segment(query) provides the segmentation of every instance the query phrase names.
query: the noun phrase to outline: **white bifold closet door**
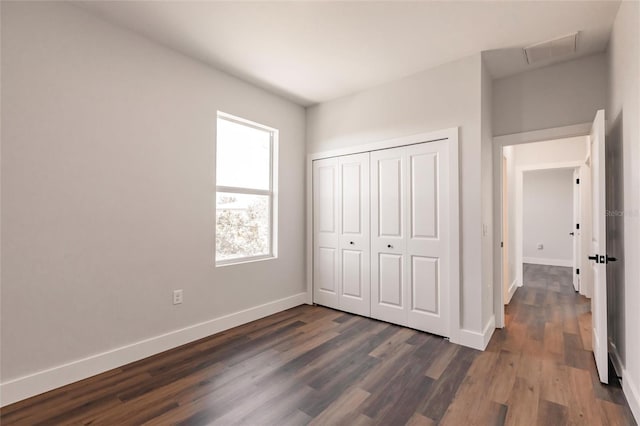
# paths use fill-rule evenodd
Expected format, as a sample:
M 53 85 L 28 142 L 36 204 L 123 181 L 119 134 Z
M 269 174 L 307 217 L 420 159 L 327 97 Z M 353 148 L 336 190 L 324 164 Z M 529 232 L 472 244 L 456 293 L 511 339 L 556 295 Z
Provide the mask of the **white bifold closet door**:
M 449 211 L 448 146 L 446 140 L 371 152 L 371 317 L 445 336 L 449 335 L 448 247 Z
M 366 316 L 370 316 L 370 251 L 369 198 L 370 194 L 369 181 L 369 152 L 314 161 L 313 165 L 314 243 L 314 302 L 323 305 Z

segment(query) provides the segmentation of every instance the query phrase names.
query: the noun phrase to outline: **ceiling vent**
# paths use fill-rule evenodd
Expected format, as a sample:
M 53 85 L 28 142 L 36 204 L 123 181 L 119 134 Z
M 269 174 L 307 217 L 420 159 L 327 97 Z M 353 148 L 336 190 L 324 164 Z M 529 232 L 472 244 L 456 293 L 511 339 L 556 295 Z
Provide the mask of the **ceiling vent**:
M 545 62 L 575 53 L 577 48 L 577 40 L 578 32 L 576 32 L 571 34 L 547 41 L 535 44 L 524 48 L 524 54 L 528 64 L 532 64 L 541 62 Z

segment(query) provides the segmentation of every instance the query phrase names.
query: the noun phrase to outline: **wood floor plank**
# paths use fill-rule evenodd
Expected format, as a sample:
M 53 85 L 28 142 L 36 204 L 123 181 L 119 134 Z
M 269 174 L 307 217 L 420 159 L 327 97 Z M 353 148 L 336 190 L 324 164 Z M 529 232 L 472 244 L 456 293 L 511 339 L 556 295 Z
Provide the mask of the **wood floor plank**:
M 527 325 L 523 323 L 518 320 L 514 320 L 506 331 L 506 335 L 503 343 L 501 349 L 515 353 L 521 352 L 525 341 Z
M 492 376 L 496 371 L 495 367 L 498 360 L 498 353 L 494 352 L 484 352 L 477 357 L 470 368 L 453 401 L 448 408 L 440 423 L 442 426 L 452 426 L 472 424 L 490 416 L 489 412 L 491 409 L 491 399 L 486 396 L 487 386 Z
M 600 409 L 596 401 L 589 372 L 579 368 L 568 367 L 569 375 L 569 391 L 568 420 L 569 424 L 586 424 L 601 425 L 602 422 Z
M 564 406 L 568 406 L 570 401 L 570 388 L 568 385 L 570 379 L 568 370 L 566 366 L 558 364 L 554 361 L 550 360 L 542 360 L 541 397 L 546 400 Z
M 624 426 L 630 424 L 632 419 L 628 417 L 630 416 L 625 412 L 625 407 L 608 401 L 599 400 L 598 404 L 600 411 L 602 423 L 603 425 L 616 426 Z
M 443 417 L 454 398 L 472 363 L 477 355 L 477 351 L 467 348 L 461 347 L 456 354 L 454 358 L 440 378 L 435 382 L 421 404 L 416 411 L 421 413 L 437 422 Z
M 537 380 L 532 380 L 521 377 L 517 377 L 511 392 L 506 403 L 508 410 L 505 421 L 505 425 L 514 425 L 535 424 L 537 418 L 540 393 L 540 386 Z
M 374 371 L 373 371 L 364 378 L 359 385 L 363 389 L 370 392 L 374 392 L 386 384 L 402 369 L 409 363 L 411 359 L 410 355 L 415 352 L 417 346 L 406 344 L 400 345 L 399 349 L 391 356 L 381 361 Z
M 537 419 L 536 424 L 542 426 L 547 426 L 556 424 L 561 425 L 567 424 L 567 413 L 568 407 L 548 401 L 544 399 L 540 399 L 538 407 Z
M 401 347 L 409 338 L 413 336 L 416 332 L 410 329 L 400 327 L 386 340 L 369 353 L 369 355 L 374 357 L 383 359 L 391 355 Z
M 590 302 L 573 291 L 571 268 L 526 265 L 524 286 L 518 288 L 506 310 L 506 328 L 495 332 L 484 353 L 455 345 L 440 337 L 317 306 L 299 306 L 0 409 L 0 422 L 4 425 L 54 425 L 79 424 L 106 425 L 210 425 L 369 425 L 534 425 L 632 425 L 636 424 L 618 381 L 612 376 L 610 385 L 600 385 L 592 354 Z
M 514 353 L 504 350 L 499 353 L 497 363 L 495 368 L 496 370 L 488 387 L 489 398 L 496 402 L 502 403 L 506 403 L 510 395 L 515 384 L 520 360 L 522 353 Z
M 545 352 L 555 355 L 559 358 L 564 356 L 564 342 L 562 328 L 562 324 L 555 322 L 548 322 L 545 324 L 544 337 L 544 342 Z
M 418 413 L 414 413 L 414 414 L 409 420 L 406 424 L 406 426 L 435 426 L 436 424 L 433 420 Z
M 315 418 L 310 423 L 310 425 L 318 426 L 327 425 L 350 425 L 359 414 L 359 408 L 362 404 L 371 394 L 356 386 L 351 388 L 333 402 Z
M 248 410 L 244 412 L 240 411 L 239 416 L 231 423 L 221 418 L 215 423 L 207 423 L 212 424 L 226 425 L 230 424 L 247 425 L 258 422 L 267 425 L 278 425 L 290 423 L 297 419 L 305 421 L 304 425 L 314 417 L 309 415 L 299 408 L 305 400 L 315 395 L 318 392 L 306 386 L 298 387 L 294 385 L 295 392 L 286 391 L 276 394 L 272 394 L 272 397 L 252 410 Z
M 441 347 L 442 349 L 438 356 L 434 357 L 434 361 L 430 364 L 425 372 L 425 375 L 437 381 L 440 378 L 447 367 L 454 358 L 460 346 L 444 341 Z

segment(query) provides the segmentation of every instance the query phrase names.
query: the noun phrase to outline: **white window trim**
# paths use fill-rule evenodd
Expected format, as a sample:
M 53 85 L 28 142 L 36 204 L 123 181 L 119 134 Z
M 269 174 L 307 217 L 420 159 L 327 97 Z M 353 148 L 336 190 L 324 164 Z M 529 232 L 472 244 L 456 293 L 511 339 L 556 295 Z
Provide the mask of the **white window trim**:
M 222 119 L 254 128 L 263 131 L 267 131 L 270 135 L 269 190 L 217 185 L 215 187 L 215 198 L 219 192 L 242 194 L 269 196 L 269 253 L 255 256 L 248 256 L 222 260 L 217 260 L 217 245 L 215 241 L 215 235 L 218 226 L 214 226 L 214 261 L 216 267 L 228 266 L 232 265 L 273 259 L 277 259 L 277 184 L 278 134 L 278 130 L 249 120 L 219 111 L 218 110 L 216 120 Z M 217 138 L 216 140 L 216 162 L 217 160 Z

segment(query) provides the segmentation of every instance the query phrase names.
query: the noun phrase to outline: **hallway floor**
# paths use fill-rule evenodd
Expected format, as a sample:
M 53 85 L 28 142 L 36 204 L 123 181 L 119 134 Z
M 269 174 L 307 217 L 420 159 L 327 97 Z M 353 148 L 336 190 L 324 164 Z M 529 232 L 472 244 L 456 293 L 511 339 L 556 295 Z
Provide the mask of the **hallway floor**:
M 506 328 L 496 330 L 487 349 L 475 359 L 455 399 L 444 418 L 442 423 L 453 425 L 459 424 L 566 425 L 636 425 L 615 373 L 610 372 L 610 386 L 602 385 L 599 381 L 591 349 L 591 323 L 590 300 L 576 293 L 572 287 L 572 268 L 524 264 L 524 286 L 518 288 L 505 312 Z

